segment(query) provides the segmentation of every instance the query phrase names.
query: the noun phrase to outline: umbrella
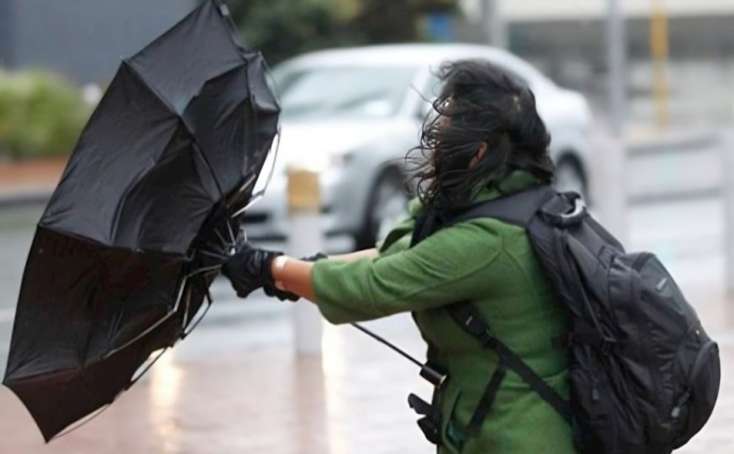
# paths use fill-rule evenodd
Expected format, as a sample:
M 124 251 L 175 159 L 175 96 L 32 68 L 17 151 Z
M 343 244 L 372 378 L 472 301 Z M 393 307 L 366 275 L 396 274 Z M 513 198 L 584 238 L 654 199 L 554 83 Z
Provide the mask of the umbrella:
M 24 402 L 47 442 L 70 425 L 108 405 L 138 378 L 138 374 L 156 354 L 185 336 L 195 324 L 194 316 L 204 308 L 207 289 L 235 237 L 229 218 L 252 200 L 255 185 L 277 132 L 279 107 L 266 82 L 266 65 L 260 53 L 240 45 L 226 6 L 216 0 L 209 0 L 130 59 L 124 60 L 80 138 L 61 179 L 38 224 L 25 269 L 16 313 L 4 383 Z

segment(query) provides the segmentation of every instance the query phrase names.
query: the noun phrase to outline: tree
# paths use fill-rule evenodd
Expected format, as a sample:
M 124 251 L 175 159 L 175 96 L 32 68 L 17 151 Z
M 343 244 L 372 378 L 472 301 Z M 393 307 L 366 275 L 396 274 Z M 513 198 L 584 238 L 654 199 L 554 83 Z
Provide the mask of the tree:
M 359 29 L 365 43 L 413 42 L 426 40 L 419 27 L 421 20 L 425 14 L 436 12 L 453 12 L 457 5 L 457 0 L 405 0 L 401 1 L 389 0 L 362 0 L 357 14 L 352 21 L 355 27 Z
M 361 41 L 351 34 L 347 22 L 336 13 L 336 0 L 232 0 L 230 6 L 234 17 L 240 27 L 246 43 L 263 51 L 269 62 L 276 63 L 293 55 L 320 48 L 359 43 Z
M 240 26 L 247 44 L 262 50 L 269 62 L 276 63 L 293 55 L 320 48 L 395 42 L 411 42 L 423 40 L 419 25 L 421 19 L 426 13 L 438 11 L 452 12 L 455 8 L 458 0 L 245 0 L 231 0 L 229 4 L 235 19 Z

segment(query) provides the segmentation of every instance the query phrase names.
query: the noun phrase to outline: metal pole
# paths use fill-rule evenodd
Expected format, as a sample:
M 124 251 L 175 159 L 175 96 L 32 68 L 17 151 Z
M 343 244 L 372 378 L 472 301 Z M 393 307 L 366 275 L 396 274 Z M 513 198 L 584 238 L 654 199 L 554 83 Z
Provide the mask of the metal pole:
M 622 243 L 626 242 L 628 234 L 626 206 L 627 199 L 625 179 L 626 153 L 623 130 L 625 111 L 625 42 L 624 21 L 619 0 L 608 0 L 606 37 L 608 70 L 608 102 L 609 106 L 608 125 L 598 124 L 591 139 L 591 148 L 597 155 L 597 159 L 592 160 L 592 177 L 591 182 L 594 205 L 594 210 L 598 212 L 604 224 Z
M 626 106 L 626 35 L 624 19 L 620 0 L 608 0 L 607 25 L 607 52 L 609 73 L 608 78 L 610 123 L 614 136 L 621 136 L 623 128 Z
M 507 48 L 507 30 L 506 25 L 502 17 L 500 9 L 500 0 L 481 0 L 481 10 L 482 26 L 485 41 L 494 47 L 503 48 Z
M 288 173 L 288 199 L 290 228 L 289 241 L 289 253 L 294 256 L 299 257 L 312 255 L 323 248 L 320 213 L 319 177 L 316 172 L 290 169 Z M 299 302 L 293 306 L 293 328 L 295 349 L 298 354 L 308 354 L 317 355 L 321 353 L 322 326 L 321 316 L 315 305 L 304 302 Z
M 656 110 L 656 116 L 658 127 L 663 128 L 668 126 L 669 119 L 668 100 L 669 90 L 666 70 L 669 51 L 668 22 L 667 13 L 662 0 L 652 0 L 652 12 L 650 20 L 650 49 L 653 60 L 653 88 Z
M 734 130 L 724 132 L 720 145 L 720 152 L 722 156 L 722 162 L 724 170 L 723 184 L 725 209 L 724 242 L 725 240 L 725 281 L 726 291 L 729 296 L 734 296 L 734 172 L 734 150 L 731 148 L 734 144 Z

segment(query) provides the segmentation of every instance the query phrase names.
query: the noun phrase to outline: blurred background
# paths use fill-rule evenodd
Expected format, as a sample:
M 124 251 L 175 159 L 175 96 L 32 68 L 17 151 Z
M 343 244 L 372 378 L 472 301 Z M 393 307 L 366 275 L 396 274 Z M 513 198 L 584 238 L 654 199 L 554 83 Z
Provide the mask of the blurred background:
M 294 250 L 286 203 L 286 170 L 291 164 L 319 171 L 322 203 L 320 222 L 324 251 L 342 252 L 372 245 L 403 212 L 408 198 L 402 157 L 417 141 L 420 124 L 438 87 L 433 74 L 443 60 L 486 57 L 526 81 L 537 95 L 538 107 L 553 136 L 552 153 L 558 167 L 558 186 L 583 192 L 593 210 L 631 248 L 656 252 L 671 270 L 722 350 L 724 380 L 717 410 L 700 435 L 679 452 L 727 453 L 734 440 L 727 427 L 734 419 L 734 392 L 729 363 L 734 351 L 734 319 L 731 308 L 734 283 L 734 163 L 734 2 L 727 0 L 403 0 L 227 0 L 245 43 L 261 50 L 272 67 L 272 82 L 283 107 L 280 149 L 266 196 L 246 214 L 246 231 L 259 245 Z M 324 327 L 322 356 L 290 354 L 299 350 L 292 331 L 292 309 L 257 295 L 240 305 L 225 282 L 216 281 L 213 291 L 217 304 L 192 338 L 178 347 L 112 409 L 89 426 L 45 449 L 16 401 L 0 410 L 0 422 L 20 434 L 13 448 L 0 446 L 0 452 L 202 452 L 216 440 L 216 453 L 265 449 L 271 452 L 432 452 L 419 435 L 403 398 L 419 384 L 411 367 L 345 328 Z M 69 0 L 0 0 L 0 370 L 4 367 L 23 268 L 35 226 L 81 130 L 120 63 L 193 9 L 198 0 Z M 371 325 L 420 356 L 423 348 L 408 317 L 400 316 Z M 291 391 L 250 396 L 236 391 L 242 385 L 254 390 L 280 386 Z M 217 404 L 187 397 L 210 392 Z M 129 423 L 143 412 L 148 423 Z M 227 369 L 226 376 L 201 371 Z M 180 415 L 194 412 L 199 423 Z

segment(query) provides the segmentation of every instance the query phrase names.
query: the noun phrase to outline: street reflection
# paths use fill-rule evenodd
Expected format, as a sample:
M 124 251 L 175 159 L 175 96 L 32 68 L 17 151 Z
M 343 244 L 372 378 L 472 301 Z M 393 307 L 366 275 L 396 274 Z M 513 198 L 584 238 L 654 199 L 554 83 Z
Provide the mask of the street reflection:
M 344 416 L 347 411 L 343 385 L 346 381 L 342 378 L 346 374 L 347 364 L 347 355 L 344 342 L 340 334 L 341 329 L 329 324 L 324 323 L 322 339 L 322 368 L 324 377 L 323 386 L 329 391 L 324 395 L 327 415 L 327 429 L 329 434 L 328 445 L 331 453 L 337 453 L 348 452 L 350 446 L 344 428 Z
M 183 372 L 176 363 L 174 353 L 169 351 L 160 358 L 150 370 L 150 416 L 157 443 L 162 453 L 176 453 L 181 452 L 180 430 L 177 426 L 177 413 L 183 379 Z

